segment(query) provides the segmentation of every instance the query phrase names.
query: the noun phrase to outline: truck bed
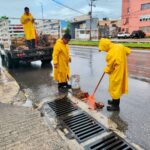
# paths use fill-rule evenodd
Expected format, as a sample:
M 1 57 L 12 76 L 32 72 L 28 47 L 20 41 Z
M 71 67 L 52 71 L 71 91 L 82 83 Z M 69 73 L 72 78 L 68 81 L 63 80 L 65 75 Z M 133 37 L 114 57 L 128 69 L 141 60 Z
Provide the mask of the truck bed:
M 11 51 L 12 57 L 14 59 L 25 61 L 31 62 L 29 61 L 43 60 L 47 60 L 47 59 L 51 60 L 52 58 L 52 54 L 53 48 L 48 47 L 46 48 L 40 48 L 25 50 L 15 50 Z
M 27 50 L 20 49 L 14 50 L 16 49 L 12 50 L 1 49 L 1 55 L 3 59 L 4 57 L 8 65 L 6 65 L 10 68 L 16 65 L 17 63 L 18 65 L 20 61 L 30 62 L 40 60 L 43 62 L 41 63 L 50 63 L 50 62 L 52 59 L 53 48 L 49 47 L 43 47 L 45 48 L 40 47 L 40 48 L 31 49 Z

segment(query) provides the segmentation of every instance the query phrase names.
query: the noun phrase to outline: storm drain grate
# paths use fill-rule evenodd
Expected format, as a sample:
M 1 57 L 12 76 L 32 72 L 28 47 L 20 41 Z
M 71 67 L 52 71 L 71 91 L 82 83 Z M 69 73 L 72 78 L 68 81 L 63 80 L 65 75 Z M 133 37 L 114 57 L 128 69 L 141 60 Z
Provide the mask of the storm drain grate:
M 85 149 L 86 150 L 137 150 L 134 148 L 125 141 L 120 137 L 114 133 L 111 134 L 101 139 L 96 141 L 97 142 L 93 142 L 93 143 L 86 146 Z
M 68 99 L 67 98 L 63 98 L 63 99 L 56 100 L 52 102 L 49 102 L 48 104 L 56 114 L 58 116 L 60 116 L 68 114 L 74 111 L 78 110 L 78 107 L 74 104 Z
M 91 117 L 87 114 L 83 112 L 83 113 L 78 114 L 73 116 L 68 117 L 68 118 L 63 120 L 65 124 L 69 131 L 71 131 L 74 136 L 79 143 L 81 143 L 104 132 L 105 130 L 105 128 L 98 122 L 93 118 Z

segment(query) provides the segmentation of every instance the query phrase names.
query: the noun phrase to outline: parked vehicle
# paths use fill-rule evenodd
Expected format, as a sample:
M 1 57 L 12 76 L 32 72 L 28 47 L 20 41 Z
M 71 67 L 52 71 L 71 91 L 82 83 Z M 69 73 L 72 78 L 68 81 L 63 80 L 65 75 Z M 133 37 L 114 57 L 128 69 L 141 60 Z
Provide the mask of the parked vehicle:
M 141 30 L 136 30 L 138 31 L 134 31 L 132 32 L 130 37 L 133 38 L 144 38 L 146 34 Z
M 121 33 L 118 33 L 117 37 L 119 38 L 117 39 L 124 38 L 130 38 L 130 34 L 126 32 L 122 33 L 124 32 L 119 32 Z

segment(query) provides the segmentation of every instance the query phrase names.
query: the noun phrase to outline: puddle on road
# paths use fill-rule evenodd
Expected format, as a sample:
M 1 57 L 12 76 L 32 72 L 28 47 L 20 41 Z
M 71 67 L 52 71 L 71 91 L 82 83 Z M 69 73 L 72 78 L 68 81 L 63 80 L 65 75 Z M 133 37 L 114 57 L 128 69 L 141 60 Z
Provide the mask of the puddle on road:
M 112 112 L 110 116 L 109 117 L 109 123 L 110 127 L 112 125 L 114 125 L 114 123 L 118 126 L 116 128 L 122 132 L 125 133 L 128 129 L 128 123 L 121 118 L 119 114 L 119 112 Z

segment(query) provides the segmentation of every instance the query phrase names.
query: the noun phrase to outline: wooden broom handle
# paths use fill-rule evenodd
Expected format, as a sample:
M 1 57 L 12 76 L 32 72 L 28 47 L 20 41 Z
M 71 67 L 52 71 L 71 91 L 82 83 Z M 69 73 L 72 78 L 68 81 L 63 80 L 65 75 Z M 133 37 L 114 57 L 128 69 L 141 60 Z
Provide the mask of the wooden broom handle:
M 99 85 L 101 82 L 105 74 L 105 72 L 104 72 L 101 77 L 92 95 L 93 97 L 96 92 L 99 86 Z

